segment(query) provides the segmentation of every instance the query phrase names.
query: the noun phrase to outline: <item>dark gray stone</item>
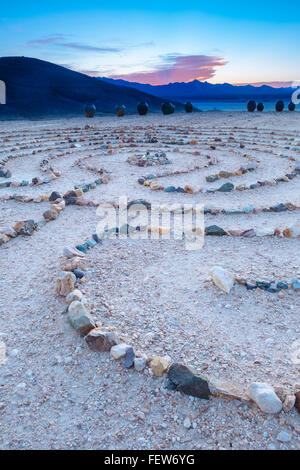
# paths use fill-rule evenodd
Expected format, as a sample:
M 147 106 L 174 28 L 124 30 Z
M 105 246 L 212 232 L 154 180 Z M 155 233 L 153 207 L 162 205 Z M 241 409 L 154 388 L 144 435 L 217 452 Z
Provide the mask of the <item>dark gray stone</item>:
M 216 225 L 212 225 L 205 228 L 205 231 L 206 235 L 215 236 L 224 236 L 228 234 L 220 227 Z
M 170 367 L 168 371 L 168 378 L 172 384 L 176 387 L 176 390 L 188 395 L 208 400 L 210 393 L 208 382 L 204 379 L 200 377 L 197 373 L 187 366 L 183 364 L 179 363 L 173 363 Z
M 279 292 L 279 288 L 275 286 L 277 285 L 275 283 L 271 283 L 269 288 L 266 289 L 268 292 L 273 293 Z
M 270 207 L 270 211 L 275 212 L 280 212 L 287 211 L 287 207 L 283 204 L 281 202 L 281 204 L 274 206 Z
M 209 182 L 214 182 L 218 180 L 218 176 L 216 175 L 210 175 L 206 177 L 206 181 Z
M 85 274 L 82 270 L 78 269 L 74 269 L 74 271 L 73 271 L 77 279 L 81 279 L 83 278 Z
M 49 202 L 50 200 L 51 202 L 56 200 L 63 197 L 62 196 L 62 195 L 56 191 L 55 191 L 53 192 L 52 192 L 49 198 Z
M 288 287 L 288 283 L 281 281 L 277 283 L 277 288 L 280 289 L 288 289 L 289 285 Z
M 271 284 L 271 282 L 267 281 L 263 281 L 257 280 L 256 283 L 257 287 L 263 290 L 266 290 L 270 288 Z
M 124 366 L 125 368 L 129 368 L 133 367 L 135 356 L 134 349 L 131 347 L 129 347 L 126 352 L 125 360 L 124 362 Z
M 217 191 L 222 192 L 229 192 L 233 190 L 234 189 L 234 185 L 233 184 L 228 182 L 228 183 L 223 184 Z

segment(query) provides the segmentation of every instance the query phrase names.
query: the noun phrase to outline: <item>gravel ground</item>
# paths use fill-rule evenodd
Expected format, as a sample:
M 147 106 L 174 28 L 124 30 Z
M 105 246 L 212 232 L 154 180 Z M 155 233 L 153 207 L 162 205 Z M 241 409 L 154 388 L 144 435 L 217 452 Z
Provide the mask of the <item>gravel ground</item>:
M 30 237 L 19 237 L 1 246 L 0 309 L 0 339 L 6 344 L 7 360 L 0 367 L 0 448 L 9 449 L 300 449 L 300 417 L 296 410 L 276 416 L 265 415 L 253 404 L 214 398 L 206 402 L 166 390 L 166 378 L 153 378 L 148 369 L 143 374 L 127 370 L 107 354 L 92 353 L 66 320 L 63 300 L 53 295 L 63 247 L 76 245 L 94 233 L 98 219 L 95 208 L 70 206 L 56 220 L 43 226 Z M 206 238 L 203 250 L 187 252 L 183 241 L 163 240 L 106 240 L 87 255 L 88 271 L 82 289 L 90 298 L 95 315 L 103 324 L 116 326 L 123 338 L 149 354 L 165 354 L 191 365 L 210 377 L 245 385 L 257 380 L 293 389 L 300 386 L 300 366 L 292 362 L 293 344 L 300 339 L 299 314 L 299 295 L 292 291 L 280 296 L 259 291 L 251 292 L 237 285 L 230 294 L 222 294 L 209 282 L 209 268 L 217 263 L 231 268 L 238 274 L 258 278 L 299 279 L 299 241 L 279 238 L 250 238 Z M 0 189 L 0 193 L 38 195 L 71 189 L 76 184 L 91 182 L 97 178 L 95 174 L 74 164 L 76 159 L 91 156 L 85 163 L 112 171 L 112 181 L 88 192 L 85 196 L 94 201 L 115 201 L 124 193 L 130 199 L 142 198 L 154 202 L 202 202 L 207 207 L 233 209 L 247 206 L 266 207 L 285 202 L 300 203 L 300 178 L 275 186 L 225 194 L 168 194 L 140 186 L 136 180 L 144 174 L 202 166 L 208 155 L 218 158 L 218 164 L 186 175 L 170 176 L 156 180 L 164 184 L 185 184 L 205 186 L 205 176 L 223 170 L 235 170 L 245 163 L 244 153 L 260 161 L 256 171 L 229 180 L 236 184 L 249 183 L 286 174 L 293 162 L 280 155 L 298 158 L 299 124 L 299 113 L 261 114 L 207 112 L 187 115 L 137 117 L 81 119 L 0 123 L 1 156 L 20 155 L 6 163 L 14 182 L 42 175 L 38 167 L 44 156 L 57 155 L 50 164 L 63 175 L 47 185 Z M 216 224 L 226 228 L 283 227 L 300 219 L 299 211 L 283 213 L 205 216 L 205 225 Z M 39 220 L 49 204 L 6 202 L 1 201 L 0 228 L 28 218 Z M 146 152 L 165 151 L 172 165 L 142 168 L 126 164 L 127 156 Z M 284 430 L 290 435 L 287 442 L 278 441 L 278 434 Z M 146 135 L 155 135 L 158 142 L 144 144 Z M 186 141 L 197 140 L 197 144 L 180 144 L 179 139 Z M 188 430 L 183 424 L 188 416 L 192 425 Z M 119 144 L 125 134 L 131 141 Z M 43 151 L 31 155 L 38 147 Z M 92 128 L 84 129 L 88 121 Z

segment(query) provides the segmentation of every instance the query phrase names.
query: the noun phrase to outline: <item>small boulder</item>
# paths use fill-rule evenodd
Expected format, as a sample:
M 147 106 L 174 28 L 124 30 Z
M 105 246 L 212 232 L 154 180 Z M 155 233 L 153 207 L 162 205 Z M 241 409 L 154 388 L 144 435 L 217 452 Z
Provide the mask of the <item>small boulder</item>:
M 75 248 L 66 247 L 65 249 L 64 247 L 63 253 L 67 258 L 78 257 L 85 257 L 85 254 L 81 251 Z
M 81 300 L 83 296 L 82 292 L 78 289 L 74 289 L 73 291 L 69 293 L 66 297 L 66 302 L 69 306 L 73 301 L 81 301 Z
M 77 198 L 76 190 L 69 190 L 71 191 L 67 191 L 67 193 L 65 193 L 63 197 L 65 200 L 68 199 L 73 198 Z
M 282 409 L 282 403 L 276 394 L 272 386 L 269 385 L 269 384 L 257 382 L 251 384 L 248 389 L 248 394 L 249 398 L 253 400 L 262 411 L 269 414 L 274 414 L 279 413 Z
M 147 357 L 146 355 L 142 355 L 138 357 L 135 357 L 134 362 L 134 366 L 135 370 L 140 372 L 144 370 L 147 364 Z
M 63 260 L 62 264 L 61 265 L 61 270 L 64 271 L 73 271 L 76 269 L 85 270 L 86 267 L 85 262 L 83 259 L 76 256 L 75 257 Z
M 290 412 L 294 407 L 296 402 L 296 395 L 292 393 L 288 393 L 290 394 L 286 394 L 286 395 L 283 402 L 283 411 L 286 413 Z
M 111 348 L 110 352 L 114 359 L 118 360 L 126 356 L 126 354 L 127 350 L 132 346 L 130 346 L 124 343 L 121 343 L 116 345 Z
M 300 291 L 300 282 L 296 279 L 292 279 L 291 283 L 292 287 L 295 291 Z
M 2 233 L 0 233 L 0 247 L 3 244 L 7 243 L 9 241 L 9 237 L 6 235 Z
M 35 221 L 31 219 L 29 220 L 23 221 L 16 223 L 13 227 L 13 228 L 18 234 L 19 235 L 24 235 L 31 236 L 36 229 L 37 229 L 38 225 Z
M 262 227 L 263 228 L 256 229 L 256 231 L 255 233 L 257 237 L 272 236 L 273 236 L 275 231 L 274 228 Z
M 156 356 L 151 360 L 150 365 L 152 371 L 155 376 L 163 376 L 163 374 L 167 371 L 170 364 L 170 360 L 166 358 L 160 356 Z
M 62 198 L 62 195 L 56 191 L 53 191 L 50 196 L 49 199 L 50 202 L 52 202 L 58 199 Z
M 283 231 L 283 235 L 286 237 L 291 238 L 296 238 L 300 237 L 300 223 L 295 222 L 291 227 L 287 228 Z
M 109 352 L 112 347 L 120 343 L 119 338 L 115 332 L 105 328 L 96 328 L 91 330 L 85 338 L 85 340 L 92 351 L 103 352 Z
M 73 269 L 75 270 L 73 271 L 76 277 L 76 278 L 81 279 L 83 278 L 85 274 L 84 271 L 81 270 L 81 269 L 75 268 L 77 269 Z
M 62 271 L 56 280 L 56 286 L 55 291 L 58 295 L 65 296 L 65 297 L 71 292 L 74 290 L 76 279 L 76 277 L 72 272 Z
M 46 222 L 52 221 L 56 219 L 58 216 L 58 212 L 56 210 L 50 209 L 52 210 L 48 210 L 43 213 L 43 217 L 45 218 Z
M 229 294 L 234 284 L 235 278 L 233 273 L 219 266 L 216 266 L 211 269 L 210 273 L 213 281 L 215 285 L 223 291 Z
M 9 227 L 7 227 L 2 229 L 1 228 L 1 233 L 2 235 L 6 235 L 9 238 L 14 238 L 18 235 L 16 231 L 13 229 Z
M 277 436 L 277 440 L 280 442 L 285 443 L 289 442 L 291 439 L 291 434 L 287 431 L 283 429 L 284 430 L 281 430 Z
M 129 368 L 133 367 L 134 364 L 135 354 L 133 347 L 129 347 L 126 352 L 125 358 L 124 365 L 125 368 Z
M 234 185 L 233 184 L 228 182 L 229 183 L 224 183 L 221 187 L 217 189 L 217 191 L 222 192 L 229 192 L 233 190 L 234 189 Z
M 216 225 L 212 225 L 205 228 L 205 234 L 209 236 L 223 236 L 227 235 L 227 232 L 220 227 Z
M 183 364 L 179 363 L 173 363 L 170 367 L 168 373 L 168 378 L 174 386 L 176 390 L 188 395 L 204 399 L 209 399 L 210 392 L 208 382 L 197 374 L 194 370 L 187 366 Z
M 85 335 L 89 333 L 93 329 L 96 327 L 95 323 L 91 315 L 83 303 L 78 301 L 73 301 L 70 305 L 68 309 L 68 318 L 70 323 L 80 334 Z

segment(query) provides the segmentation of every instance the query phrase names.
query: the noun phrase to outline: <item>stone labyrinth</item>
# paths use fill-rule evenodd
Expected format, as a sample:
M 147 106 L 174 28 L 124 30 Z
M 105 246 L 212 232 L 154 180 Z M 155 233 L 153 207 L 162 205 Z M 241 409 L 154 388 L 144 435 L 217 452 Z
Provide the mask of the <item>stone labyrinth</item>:
M 150 375 L 161 376 L 169 371 L 169 387 L 181 389 L 172 362 L 187 364 L 209 379 L 210 389 L 206 388 L 206 382 L 200 378 L 195 395 L 205 397 L 215 390 L 213 383 L 221 380 L 239 389 L 235 395 L 246 397 L 240 385 L 259 381 L 285 387 L 285 392 L 277 393 L 283 403 L 294 392 L 298 371 L 291 359 L 291 347 L 299 338 L 299 297 L 300 285 L 299 256 L 300 216 L 300 136 L 297 132 L 257 128 L 202 127 L 198 125 L 126 125 L 123 120 L 119 127 L 90 125 L 56 128 L 46 126 L 19 131 L 1 131 L 0 170 L 0 245 L 22 243 L 37 230 L 55 231 L 58 217 L 71 217 L 75 210 L 78 223 L 90 214 L 94 228 L 73 247 L 67 245 L 57 267 L 56 294 L 66 298 L 65 315 L 93 351 L 110 352 L 115 359 L 122 359 L 122 365 Z M 141 201 L 149 208 L 151 203 L 178 204 L 178 211 L 186 203 L 204 204 L 206 238 L 203 249 L 195 252 L 185 250 L 184 240 L 149 239 L 151 233 L 164 234 L 162 227 L 148 224 L 149 240 L 108 239 L 106 234 L 96 234 L 96 207 L 103 202 L 112 202 L 117 209 L 119 196 L 127 196 L 128 202 Z M 211 270 L 218 265 L 227 281 L 232 278 L 230 289 L 219 289 L 221 283 L 211 277 Z

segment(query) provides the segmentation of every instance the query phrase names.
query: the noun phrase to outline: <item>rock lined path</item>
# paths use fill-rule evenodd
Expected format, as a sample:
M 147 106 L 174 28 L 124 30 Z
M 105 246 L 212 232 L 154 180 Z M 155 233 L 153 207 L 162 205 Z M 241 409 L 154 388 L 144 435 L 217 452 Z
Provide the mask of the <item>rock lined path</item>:
M 296 410 L 276 416 L 263 415 L 255 406 L 214 398 L 207 402 L 194 399 L 166 390 L 164 378 L 153 379 L 147 373 L 139 374 L 126 370 L 106 354 L 92 353 L 65 320 L 63 301 L 53 295 L 60 257 L 64 246 L 74 246 L 94 232 L 97 220 L 95 207 L 68 206 L 58 219 L 43 226 L 29 238 L 19 237 L 1 246 L 0 307 L 0 330 L 7 349 L 7 362 L 0 366 L 0 447 L 7 449 L 41 448 L 178 449 L 258 449 L 274 448 L 299 449 L 300 420 Z M 233 264 L 239 272 L 252 270 L 258 275 L 299 275 L 299 240 L 267 239 L 236 240 L 208 240 L 205 249 L 190 261 L 180 241 L 173 250 L 168 242 L 150 242 L 138 247 L 131 242 L 105 242 L 88 257 L 88 275 L 83 290 L 95 292 L 94 307 L 100 319 L 118 325 L 124 334 L 137 334 L 137 340 L 143 342 L 147 333 L 152 335 L 149 348 L 158 353 L 160 349 L 175 358 L 178 349 L 183 358 L 218 377 L 244 380 L 252 374 L 252 379 L 281 383 L 284 376 L 288 387 L 298 380 L 300 367 L 289 362 L 290 343 L 299 339 L 299 295 L 289 292 L 283 298 L 237 290 L 232 294 L 219 294 L 215 287 L 205 282 L 210 263 Z M 191 116 L 179 115 L 166 118 L 158 116 L 95 119 L 91 121 L 82 119 L 29 123 L 0 123 L 0 132 L 11 132 L 15 147 L 23 142 L 22 129 L 26 128 L 35 138 L 47 139 L 47 131 L 77 127 L 84 133 L 95 132 L 83 129 L 86 124 L 108 129 L 142 126 L 138 132 L 144 136 L 143 126 L 153 125 L 157 134 L 175 132 L 167 126 L 207 128 L 210 135 L 231 127 L 266 129 L 266 134 L 279 129 L 298 139 L 298 116 L 268 114 L 250 117 L 245 113 L 203 113 Z M 129 152 L 119 153 L 94 157 L 86 161 L 113 172 L 111 182 L 88 192 L 87 197 L 95 201 L 116 200 L 119 193 L 154 201 L 178 201 L 181 196 L 155 192 L 137 183 L 138 177 L 155 169 L 134 167 L 125 162 Z M 292 202 L 299 205 L 300 182 L 296 179 L 287 183 L 232 194 L 182 195 L 212 207 L 238 208 L 251 204 L 258 206 Z M 74 161 L 90 152 L 85 145 L 75 154 L 58 157 L 51 162 L 61 176 L 48 184 L 0 189 L 0 194 L 11 193 L 41 195 L 56 190 L 62 192 L 96 179 L 90 171 L 73 166 Z M 245 229 L 249 226 L 284 225 L 300 219 L 296 210 L 292 213 L 209 217 L 208 222 Z M 49 203 L 1 202 L 0 226 L 31 218 L 40 220 Z M 247 184 L 258 178 L 280 176 L 290 165 L 286 159 L 253 151 L 255 158 L 262 159 L 256 172 L 236 178 Z M 7 167 L 12 173 L 11 180 L 18 181 L 40 176 L 39 164 L 51 144 L 43 144 L 43 153 L 9 160 Z M 240 158 L 217 149 L 215 153 L 221 164 L 199 172 L 197 183 L 204 185 L 204 176 L 225 169 L 235 169 Z M 174 162 L 166 168 L 186 168 L 195 163 L 196 155 L 182 159 L 183 154 L 171 152 L 160 142 L 158 147 Z M 112 319 L 101 308 L 101 298 L 114 305 Z M 262 341 L 254 351 L 257 329 Z M 176 298 L 170 284 L 181 292 Z M 184 330 L 181 321 L 184 317 L 188 320 Z M 246 145 L 242 153 L 249 153 Z M 199 275 L 192 275 L 199 267 Z M 224 351 L 227 340 L 230 347 Z M 4 142 L 2 150 L 9 144 Z

